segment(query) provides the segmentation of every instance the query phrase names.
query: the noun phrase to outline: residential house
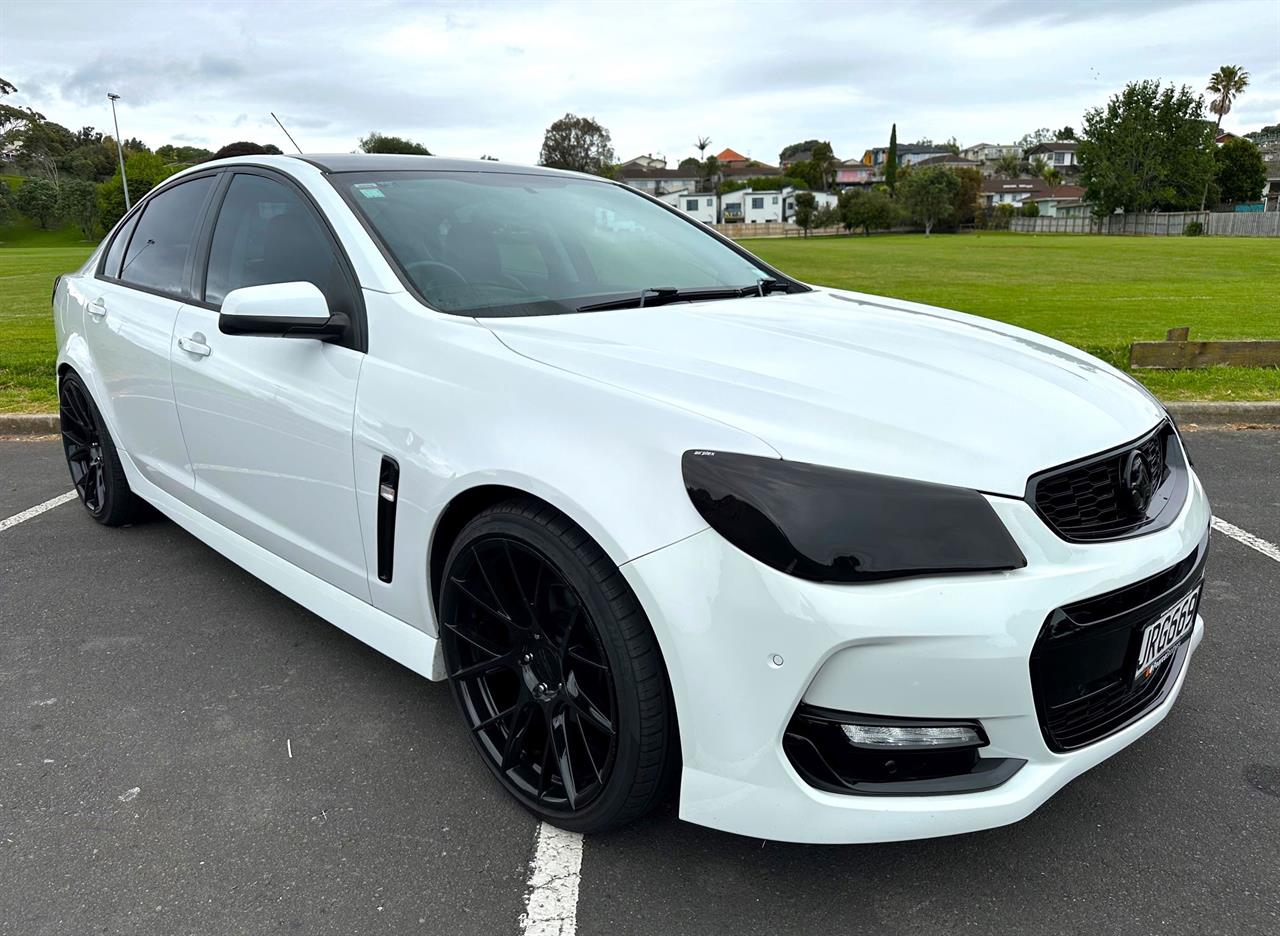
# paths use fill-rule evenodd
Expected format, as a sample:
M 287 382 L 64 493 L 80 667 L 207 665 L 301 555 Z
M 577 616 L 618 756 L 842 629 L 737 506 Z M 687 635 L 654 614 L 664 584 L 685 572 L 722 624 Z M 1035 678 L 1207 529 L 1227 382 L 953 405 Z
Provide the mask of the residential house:
M 697 220 L 707 224 L 716 224 L 716 206 L 717 196 L 712 193 L 700 193 L 690 190 L 659 196 L 661 200 L 678 208 Z
M 835 182 L 837 188 L 862 187 L 869 187 L 881 180 L 881 176 L 875 168 L 858 160 L 844 160 L 837 168 Z
M 804 190 L 788 186 L 778 190 L 764 190 L 740 189 L 721 196 L 722 208 L 722 218 L 725 223 L 760 223 L 790 221 L 795 217 L 795 196 Z M 816 207 L 830 206 L 834 207 L 839 199 L 835 193 L 814 192 Z
M 722 168 L 741 168 L 746 166 L 751 160 L 731 148 L 726 148 L 716 156 L 717 161 Z
M 699 180 L 698 174 L 688 170 L 666 169 L 666 160 L 649 156 L 642 156 L 629 160 L 619 166 L 618 173 L 619 180 L 630 186 L 654 195 L 660 195 L 696 188 Z
M 1015 144 L 999 144 L 979 143 L 961 150 L 960 156 L 968 160 L 993 166 L 1006 156 L 1010 155 L 1020 159 L 1022 155 L 1022 148 Z
M 911 165 L 932 157 L 940 155 L 947 155 L 951 152 L 943 145 L 900 144 L 897 148 L 897 160 L 899 165 Z M 877 168 L 881 168 L 887 159 L 888 146 L 872 148 L 865 151 L 862 160 L 864 164 Z
M 666 169 L 666 159 L 661 156 L 656 157 L 651 154 L 644 155 L 635 157 L 620 164 L 620 169 L 632 167 L 651 169 Z
M 1028 149 L 1024 155 L 1029 162 L 1033 162 L 1038 155 L 1052 167 L 1065 171 L 1074 171 L 1079 165 L 1077 155 L 1079 145 L 1078 141 L 1055 141 L 1037 145 Z
M 1041 217 L 1065 217 L 1069 215 L 1063 213 L 1064 209 L 1076 204 L 1081 204 L 1083 195 L 1085 190 L 1080 186 L 1068 185 L 1060 185 L 1053 188 L 1044 194 L 1032 196 L 1028 201 L 1038 204 Z
M 1077 199 L 1083 196 L 1085 190 L 1081 186 L 1061 185 L 1052 188 L 1041 178 L 1023 178 L 1015 179 L 989 178 L 984 180 L 979 192 L 979 199 L 985 208 L 991 208 L 1001 204 L 1020 206 L 1028 200 L 1050 199 L 1056 214 L 1056 199 Z
M 953 169 L 980 169 L 982 163 L 949 153 L 931 157 L 914 163 L 913 165 L 920 168 L 931 167 L 939 167 Z

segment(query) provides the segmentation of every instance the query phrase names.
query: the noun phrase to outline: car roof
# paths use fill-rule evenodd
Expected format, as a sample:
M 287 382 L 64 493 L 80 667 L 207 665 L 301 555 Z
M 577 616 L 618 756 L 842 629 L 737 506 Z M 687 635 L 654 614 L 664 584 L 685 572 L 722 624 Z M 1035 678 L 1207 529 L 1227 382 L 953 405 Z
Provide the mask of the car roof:
M 583 177 L 583 174 L 544 167 L 528 166 L 491 160 L 449 158 L 445 157 L 391 154 L 344 153 L 326 154 L 307 154 L 290 156 L 304 161 L 325 172 L 336 173 L 374 171 L 404 171 L 409 170 L 426 171 L 512 173 Z M 585 176 L 594 179 L 599 177 Z

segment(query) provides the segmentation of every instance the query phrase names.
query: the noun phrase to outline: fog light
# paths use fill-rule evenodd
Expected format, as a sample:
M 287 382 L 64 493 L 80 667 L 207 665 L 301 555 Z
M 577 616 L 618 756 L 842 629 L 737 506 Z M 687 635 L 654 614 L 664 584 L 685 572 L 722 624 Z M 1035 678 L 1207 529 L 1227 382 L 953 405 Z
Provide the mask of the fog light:
M 974 728 L 965 726 L 894 726 L 842 724 L 841 729 L 851 744 L 861 748 L 884 750 L 924 750 L 946 748 L 977 747 L 983 744 L 982 738 Z

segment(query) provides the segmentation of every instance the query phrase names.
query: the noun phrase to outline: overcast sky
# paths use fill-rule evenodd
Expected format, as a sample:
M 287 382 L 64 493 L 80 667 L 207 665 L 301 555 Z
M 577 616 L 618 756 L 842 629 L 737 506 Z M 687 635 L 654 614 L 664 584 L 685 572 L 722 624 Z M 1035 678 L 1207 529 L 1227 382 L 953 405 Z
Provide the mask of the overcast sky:
M 1280 0 L 1114 0 L 1110 2 L 961 0 L 749 3 L 547 2 L 407 3 L 377 0 L 341 3 L 231 0 L 195 3 L 5 1 L 0 7 L 0 75 L 20 87 L 12 103 L 28 104 L 71 129 L 89 124 L 110 131 L 107 90 L 121 93 L 120 131 L 151 146 L 182 141 L 212 148 L 240 139 L 289 145 L 268 114 L 274 109 L 306 151 L 350 151 L 369 130 L 409 136 L 439 154 L 534 162 L 546 127 L 565 112 L 594 116 L 611 131 L 618 159 L 658 152 L 675 162 L 691 154 L 698 135 L 768 162 L 790 141 L 829 138 L 842 159 L 887 142 L 890 124 L 897 121 L 900 141 L 1008 142 L 1038 127 L 1080 126 L 1081 115 L 1136 78 L 1158 78 L 1202 89 L 1210 73 L 1222 64 L 1240 64 L 1252 74 L 1252 84 L 1223 125 L 1238 132 L 1280 121 Z

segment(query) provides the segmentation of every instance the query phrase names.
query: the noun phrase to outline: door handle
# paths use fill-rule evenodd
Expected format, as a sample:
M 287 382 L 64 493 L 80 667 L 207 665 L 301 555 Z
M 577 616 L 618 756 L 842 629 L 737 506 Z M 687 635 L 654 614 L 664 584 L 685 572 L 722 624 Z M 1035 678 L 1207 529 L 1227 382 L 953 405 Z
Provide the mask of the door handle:
M 204 336 L 198 333 L 190 337 L 182 337 L 178 339 L 178 344 L 179 348 L 191 354 L 203 357 L 211 354 L 211 348 L 203 342 Z
M 97 318 L 105 317 L 107 310 L 105 302 L 103 298 L 99 297 L 91 301 L 86 307 L 86 311 Z

